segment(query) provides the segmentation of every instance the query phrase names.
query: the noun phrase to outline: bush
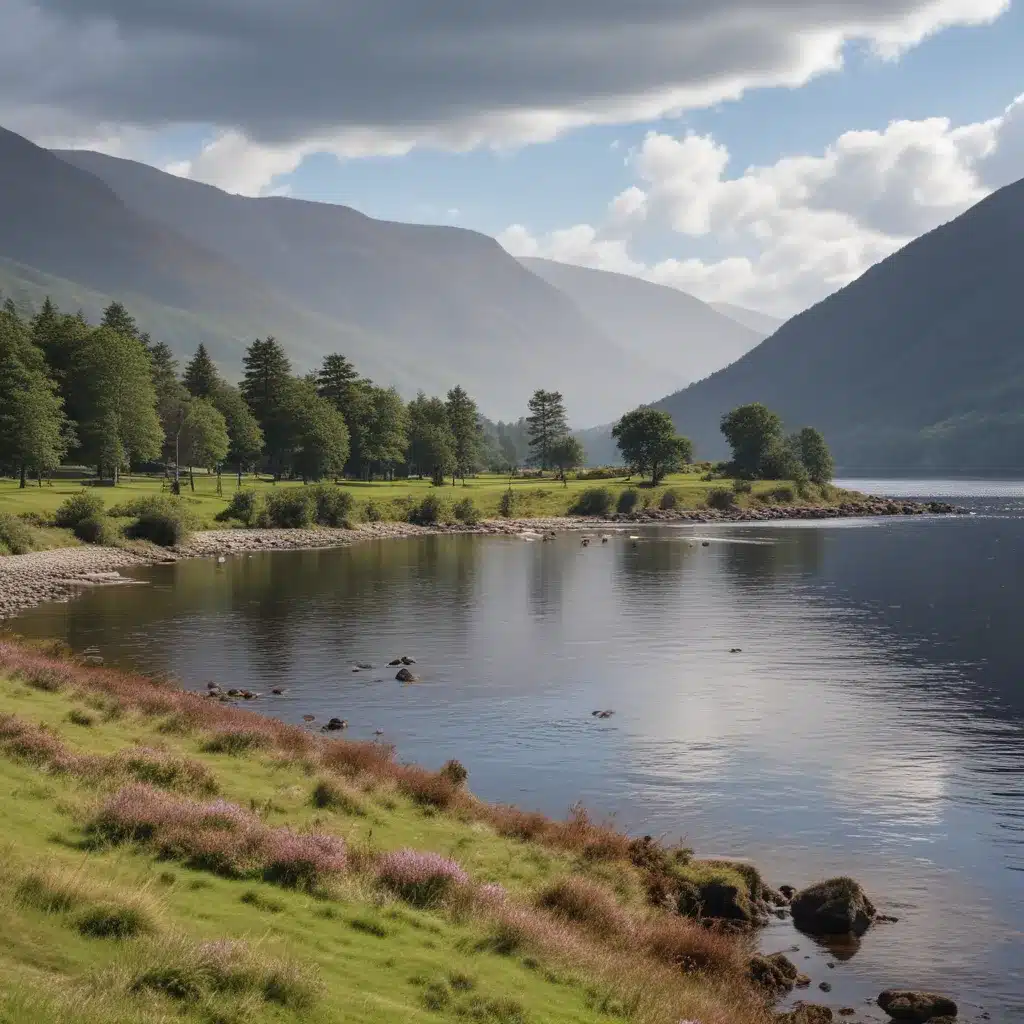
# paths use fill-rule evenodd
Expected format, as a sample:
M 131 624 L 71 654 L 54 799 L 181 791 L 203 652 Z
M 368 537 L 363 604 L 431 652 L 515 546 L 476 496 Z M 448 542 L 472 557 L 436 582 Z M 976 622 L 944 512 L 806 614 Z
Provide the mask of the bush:
M 102 498 L 97 494 L 84 490 L 66 499 L 57 509 L 54 518 L 54 526 L 74 530 L 79 523 L 88 519 L 96 519 L 102 517 L 104 513 L 104 504 Z
M 117 530 L 109 520 L 101 516 L 90 516 L 77 521 L 72 528 L 75 537 L 84 543 L 93 545 L 110 546 L 118 539 Z
M 608 937 L 624 933 L 628 927 L 628 921 L 613 895 L 595 882 L 578 876 L 572 876 L 550 884 L 539 894 L 538 905 L 564 919 L 580 925 L 599 936 Z
M 444 504 L 440 498 L 433 494 L 429 494 L 411 508 L 409 512 L 409 522 L 417 525 L 426 526 L 436 525 L 443 519 L 445 508 Z
M 262 495 L 254 489 L 240 489 L 235 491 L 227 507 L 216 515 L 215 519 L 220 522 L 237 521 L 248 527 L 255 527 L 261 524 L 266 518 L 266 507 Z
M 366 815 L 367 811 L 365 806 L 358 793 L 336 779 L 322 779 L 317 782 L 313 790 L 311 799 L 314 806 L 321 809 L 334 810 L 348 815 L 361 817 Z
M 630 488 L 623 491 L 619 496 L 616 507 L 617 512 L 621 514 L 629 514 L 634 510 L 639 501 L 640 497 L 639 493 L 635 488 Z
M 750 494 L 754 488 L 752 484 L 749 480 L 738 478 L 733 481 L 732 487 L 735 494 Z
M 154 508 L 141 514 L 137 520 L 127 528 L 125 535 L 133 539 L 146 540 L 163 547 L 173 547 L 181 544 L 187 537 L 189 530 L 186 520 L 182 513 L 170 506 L 160 509 Z
M 515 515 L 516 509 L 516 497 L 510 486 L 503 494 L 499 502 L 498 510 L 501 517 L 506 518 L 511 518 Z
M 605 487 L 587 488 L 580 493 L 576 501 L 570 509 L 571 514 L 581 516 L 607 516 L 611 511 L 615 499 L 611 491 Z
M 363 510 L 363 517 L 366 522 L 376 522 L 381 521 L 384 517 L 382 511 L 375 501 L 370 500 L 365 503 Z
M 459 761 L 453 759 L 446 762 L 440 770 L 441 774 L 449 779 L 454 785 L 459 786 L 464 785 L 468 778 L 468 772 L 464 765 Z
M 735 495 L 731 489 L 717 487 L 709 490 L 705 500 L 707 507 L 723 511 L 729 511 L 735 507 Z
M 223 753 L 233 756 L 237 756 L 266 747 L 269 743 L 268 737 L 262 732 L 258 730 L 238 728 L 219 729 L 203 746 L 203 751 L 210 753 Z
M 459 501 L 453 508 L 453 514 L 456 520 L 470 526 L 475 525 L 480 521 L 481 516 L 479 511 L 471 498 L 467 497 Z
M 453 889 L 468 884 L 468 876 L 458 863 L 439 854 L 415 851 L 411 849 L 401 849 L 384 855 L 379 862 L 377 876 L 380 884 L 411 904 L 418 907 L 428 907 L 436 905 Z
M 675 490 L 670 488 L 663 493 L 659 501 L 659 507 L 661 510 L 668 511 L 676 509 L 680 502 L 679 493 Z
M 16 516 L 9 513 L 0 513 L 0 553 L 7 553 L 16 555 L 30 552 L 34 546 L 34 538 L 31 528 Z
M 627 471 L 622 467 L 599 467 L 580 471 L 576 475 L 576 479 L 585 481 L 596 480 L 615 479 L 624 476 Z
M 315 517 L 318 524 L 330 527 L 341 527 L 346 525 L 351 519 L 355 501 L 351 493 L 335 485 L 319 484 L 309 489 L 315 503 L 316 510 Z
M 769 492 L 767 496 L 770 500 L 780 503 L 790 503 L 795 501 L 796 493 L 792 485 L 784 484 L 774 488 Z
M 268 494 L 266 498 L 267 513 L 271 527 L 285 529 L 310 528 L 316 519 L 317 505 L 310 488 L 280 488 Z

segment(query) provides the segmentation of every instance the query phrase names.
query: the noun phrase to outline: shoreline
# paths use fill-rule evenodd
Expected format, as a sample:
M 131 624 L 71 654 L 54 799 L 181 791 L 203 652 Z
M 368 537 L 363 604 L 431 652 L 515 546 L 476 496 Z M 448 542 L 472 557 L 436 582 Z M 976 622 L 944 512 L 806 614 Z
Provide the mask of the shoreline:
M 217 557 L 243 553 L 324 549 L 349 546 L 367 541 L 457 534 L 516 537 L 534 540 L 553 533 L 578 532 L 656 524 L 681 523 L 708 524 L 753 523 L 786 520 L 824 520 L 857 517 L 888 518 L 915 515 L 953 515 L 962 511 L 944 502 L 923 503 L 904 500 L 871 499 L 834 505 L 769 506 L 722 511 L 702 509 L 664 511 L 651 509 L 599 518 L 565 516 L 484 520 L 475 525 L 447 524 L 424 526 L 392 521 L 359 524 L 356 528 L 266 529 L 221 529 L 196 532 L 179 548 L 163 549 L 149 545 L 126 547 L 74 546 L 0 557 L 0 623 L 29 608 L 45 603 L 67 601 L 88 587 L 127 584 L 133 581 L 119 574 L 121 569 L 175 562 L 189 558 Z

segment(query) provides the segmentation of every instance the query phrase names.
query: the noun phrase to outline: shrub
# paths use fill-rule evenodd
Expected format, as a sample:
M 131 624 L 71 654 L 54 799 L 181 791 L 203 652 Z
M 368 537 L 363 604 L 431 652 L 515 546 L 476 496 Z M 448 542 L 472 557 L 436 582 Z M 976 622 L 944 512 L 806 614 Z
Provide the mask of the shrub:
M 640 499 L 640 493 L 634 488 L 629 488 L 620 493 L 616 506 L 617 512 L 621 514 L 629 514 L 635 509 Z
M 639 937 L 641 947 L 652 957 L 671 966 L 693 971 L 709 971 L 727 976 L 736 972 L 740 965 L 738 945 L 732 937 L 683 918 L 660 914 L 646 926 Z
M 748 480 L 742 478 L 738 478 L 733 481 L 732 486 L 734 493 L 738 494 L 750 494 L 753 489 L 752 483 Z
M 628 929 L 628 920 L 612 894 L 599 885 L 585 878 L 572 876 L 550 884 L 538 896 L 538 905 L 564 919 L 582 926 L 600 937 L 608 937 L 624 934 Z
M 117 509 L 111 509 L 110 514 L 115 515 L 127 511 L 138 516 L 137 520 L 126 529 L 126 535 L 134 539 L 146 540 L 163 547 L 172 547 L 181 544 L 195 525 L 195 520 L 181 500 L 169 497 L 153 497 L 134 502 Z
M 613 506 L 614 498 L 611 490 L 605 487 L 583 489 L 570 510 L 571 514 L 581 516 L 605 516 L 609 514 Z
M 319 484 L 309 489 L 315 503 L 316 508 L 315 517 L 318 524 L 335 528 L 345 526 L 351 519 L 355 501 L 351 493 L 335 485 L 325 484 Z
M 515 516 L 517 502 L 515 494 L 510 487 L 503 493 L 499 502 L 498 511 L 500 516 L 504 518 L 511 518 Z
M 270 524 L 274 528 L 308 528 L 313 525 L 317 512 L 317 505 L 310 488 L 279 488 L 266 496 L 266 506 Z
M 75 708 L 70 711 L 67 717 L 70 723 L 83 727 L 90 727 L 94 725 L 96 720 L 93 715 L 80 709 Z
M 100 516 L 92 516 L 80 520 L 71 528 L 77 539 L 87 544 L 103 546 L 111 546 L 118 538 L 117 530 L 109 520 Z
M 34 546 L 34 535 L 27 523 L 10 513 L 0 513 L 0 554 L 5 552 L 16 555 L 30 552 Z
M 457 502 L 453 509 L 454 518 L 468 526 L 476 525 L 480 521 L 481 516 L 479 511 L 471 498 L 467 497 Z
M 58 508 L 54 516 L 54 526 L 75 530 L 76 525 L 84 520 L 102 517 L 104 513 L 104 504 L 102 499 L 98 494 L 84 490 L 66 499 Z
M 435 853 L 420 852 L 406 848 L 385 854 L 378 863 L 377 876 L 379 883 L 415 907 L 435 906 L 454 889 L 469 884 L 468 876 L 458 863 Z
M 162 750 L 141 747 L 121 749 L 106 761 L 105 770 L 107 774 L 127 776 L 139 782 L 148 783 L 161 788 L 207 795 L 215 794 L 218 789 L 216 778 L 209 768 L 197 761 Z
M 334 779 L 321 779 L 316 784 L 312 793 L 312 803 L 316 808 L 335 810 L 351 816 L 365 816 L 367 811 L 359 795 L 347 786 Z
M 376 502 L 370 500 L 365 503 L 363 510 L 363 517 L 366 522 L 376 522 L 381 521 L 384 517 L 380 508 Z
M 626 471 L 623 467 L 597 467 L 577 472 L 576 478 L 583 481 L 614 479 L 624 476 Z
M 457 786 L 463 786 L 468 778 L 468 771 L 462 763 L 454 759 L 446 762 L 441 768 L 440 773 Z
M 435 525 L 441 521 L 444 515 L 445 508 L 444 504 L 439 497 L 433 494 L 428 494 L 418 503 L 411 508 L 409 514 L 409 522 L 417 525 L 426 526 Z
M 663 492 L 659 500 L 659 507 L 661 510 L 668 511 L 676 509 L 680 502 L 680 497 L 678 491 L 670 488 Z
M 767 495 L 769 499 L 778 503 L 792 503 L 795 499 L 796 493 L 792 485 L 787 484 L 783 484 L 772 489 Z
M 226 507 L 214 517 L 218 522 L 237 521 L 248 527 L 255 527 L 261 525 L 267 518 L 266 505 L 262 495 L 254 489 L 237 489 Z
M 222 753 L 236 756 L 268 746 L 269 738 L 260 730 L 231 727 L 217 731 L 203 746 L 204 751 L 210 753 Z
M 705 502 L 708 508 L 716 509 L 722 511 L 728 511 L 735 507 L 735 495 L 731 489 L 719 487 L 709 489 Z

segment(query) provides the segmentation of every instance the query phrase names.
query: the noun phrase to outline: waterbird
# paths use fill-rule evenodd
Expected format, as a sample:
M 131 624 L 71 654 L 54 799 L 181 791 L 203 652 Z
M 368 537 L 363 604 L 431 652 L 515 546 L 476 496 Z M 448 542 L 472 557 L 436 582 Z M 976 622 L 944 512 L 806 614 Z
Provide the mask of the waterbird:
M 226 558 L 223 554 L 217 557 L 217 562 L 222 564 L 226 562 Z

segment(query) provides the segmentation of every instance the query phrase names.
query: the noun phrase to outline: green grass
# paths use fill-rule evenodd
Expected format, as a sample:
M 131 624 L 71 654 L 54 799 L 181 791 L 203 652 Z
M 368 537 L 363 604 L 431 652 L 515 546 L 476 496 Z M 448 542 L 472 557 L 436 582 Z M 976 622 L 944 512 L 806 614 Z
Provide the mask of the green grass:
M 703 481 L 699 472 L 671 475 L 656 489 L 624 476 L 618 479 L 593 481 L 570 479 L 567 486 L 551 478 L 517 478 L 509 482 L 508 477 L 486 474 L 435 489 L 428 480 L 409 479 L 392 482 L 347 482 L 340 486 L 356 499 L 356 519 L 365 519 L 367 503 L 372 503 L 385 519 L 405 518 L 410 505 L 434 494 L 445 506 L 446 518 L 450 518 L 454 504 L 469 497 L 485 518 L 498 518 L 501 499 L 510 487 L 514 496 L 514 515 L 520 517 L 564 516 L 584 489 L 605 486 L 613 495 L 613 511 L 619 495 L 625 490 L 638 487 L 639 509 L 648 506 L 657 509 L 665 490 L 675 491 L 679 509 L 703 508 L 710 488 L 730 486 L 730 481 Z M 62 501 L 81 490 L 81 480 L 59 479 L 40 487 L 33 485 L 20 490 L 15 480 L 0 480 L 0 513 L 28 514 L 48 520 Z M 236 478 L 226 474 L 222 479 L 223 495 L 216 495 L 216 478 L 200 473 L 193 493 L 184 479 L 181 498 L 202 528 L 216 528 L 215 516 L 225 508 L 236 488 Z M 167 492 L 163 477 L 123 477 L 119 486 L 96 488 L 108 508 L 128 503 Z M 739 507 L 755 505 L 779 486 L 776 482 L 755 482 L 752 493 L 736 495 Z M 243 485 L 266 492 L 300 486 L 297 482 L 273 483 L 248 477 Z M 822 499 L 815 488 L 813 503 L 833 503 L 859 496 L 833 488 L 828 499 Z M 68 532 L 48 530 L 39 541 L 53 547 L 53 542 L 74 543 Z
M 481 1021 L 496 1024 L 607 1024 L 611 1021 L 669 1024 L 689 1016 L 708 1024 L 760 1024 L 763 1008 L 743 995 L 735 977 L 684 975 L 659 966 L 640 979 L 631 967 L 565 938 L 565 955 L 495 940 L 488 917 L 455 904 L 420 910 L 383 892 L 365 866 L 376 854 L 407 847 L 455 858 L 476 884 L 498 882 L 530 914 L 540 894 L 571 873 L 601 887 L 627 917 L 641 921 L 648 913 L 638 870 L 628 862 L 601 862 L 568 850 L 505 838 L 460 804 L 446 811 L 418 803 L 388 776 L 342 775 L 300 753 L 269 746 L 210 744 L 210 738 L 235 712 L 209 702 L 210 723 L 180 720 L 169 730 L 167 706 L 156 686 L 130 677 L 139 701 L 120 699 L 102 680 L 127 678 L 105 670 L 65 669 L 61 682 L 41 689 L 8 653 L 8 670 L 0 669 L 0 712 L 36 727 L 70 753 L 70 770 L 0 743 L 0 913 L 0 1024 L 127 1024 L 131 1021 L 261 1024 L 265 1022 L 374 1022 Z M 345 838 L 351 865 L 340 878 L 311 892 L 246 878 L 233 878 L 157 858 L 142 844 L 99 845 L 89 841 L 87 823 L 108 794 L 140 777 L 179 797 L 209 792 L 257 813 L 267 826 L 320 831 Z M 186 766 L 204 786 L 184 785 L 180 771 L 138 774 L 139 747 L 163 749 L 166 766 Z

